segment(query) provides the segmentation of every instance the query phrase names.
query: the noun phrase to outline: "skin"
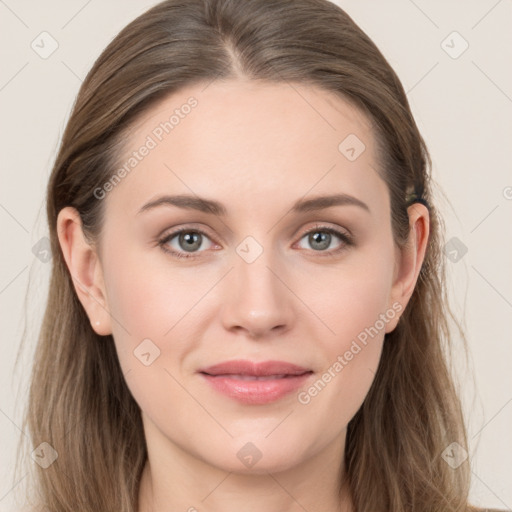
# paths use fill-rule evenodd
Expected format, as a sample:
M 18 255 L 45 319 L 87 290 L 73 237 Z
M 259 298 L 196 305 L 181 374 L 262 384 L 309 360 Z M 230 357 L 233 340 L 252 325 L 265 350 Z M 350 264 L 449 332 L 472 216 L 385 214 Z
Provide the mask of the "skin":
M 352 511 L 351 500 L 345 490 L 338 499 L 347 425 L 366 397 L 379 362 L 385 333 L 395 329 L 400 314 L 396 314 L 308 404 L 299 403 L 296 392 L 267 405 L 244 405 L 213 390 L 196 371 L 200 368 L 232 359 L 289 361 L 315 371 L 305 390 L 344 354 L 363 329 L 376 325 L 379 315 L 408 304 L 424 257 L 429 227 L 428 211 L 421 203 L 409 207 L 410 243 L 401 250 L 393 243 L 388 188 L 375 169 L 380 165 L 369 119 L 342 99 L 315 87 L 234 80 L 187 88 L 167 98 L 135 123 L 124 148 L 123 162 L 172 111 L 194 96 L 199 104 L 105 198 L 105 222 L 99 248 L 86 244 L 76 210 L 65 207 L 58 215 L 59 240 L 79 298 L 97 334 L 112 334 L 127 384 L 141 409 L 149 456 L 141 483 L 139 511 L 197 510 L 220 511 Z M 224 217 L 168 205 L 137 213 L 143 205 L 163 194 L 194 194 L 224 203 L 228 213 Z M 173 258 L 156 243 L 176 227 L 199 228 L 207 234 L 192 260 Z M 289 211 L 296 200 L 337 193 L 350 194 L 367 204 L 369 211 L 355 205 L 344 205 L 303 213 Z M 354 245 L 346 245 L 333 234 L 329 247 L 323 250 L 306 235 L 319 225 L 352 234 Z M 367 147 L 355 161 L 349 161 L 337 147 L 350 134 L 355 134 Z M 147 367 L 134 356 L 134 350 L 147 337 L 159 348 L 160 356 Z M 264 251 L 250 264 L 235 249 L 248 235 L 254 238 Z M 250 441 L 263 455 L 253 467 L 246 467 L 236 455 Z M 176 237 L 166 246 L 189 255 Z

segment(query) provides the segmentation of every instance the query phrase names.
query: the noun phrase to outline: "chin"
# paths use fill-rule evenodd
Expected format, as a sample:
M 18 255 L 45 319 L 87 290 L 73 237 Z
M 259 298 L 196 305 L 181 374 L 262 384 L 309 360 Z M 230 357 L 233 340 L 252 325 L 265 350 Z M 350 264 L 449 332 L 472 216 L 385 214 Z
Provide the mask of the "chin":
M 279 435 L 272 439 L 264 437 L 270 432 L 267 428 L 264 434 L 253 436 L 244 435 L 243 438 L 231 440 L 229 444 L 222 446 L 218 457 L 215 453 L 209 462 L 226 471 L 241 474 L 264 474 L 285 471 L 299 464 L 306 455 L 300 450 L 301 442 L 290 443 L 289 437 L 287 445 Z

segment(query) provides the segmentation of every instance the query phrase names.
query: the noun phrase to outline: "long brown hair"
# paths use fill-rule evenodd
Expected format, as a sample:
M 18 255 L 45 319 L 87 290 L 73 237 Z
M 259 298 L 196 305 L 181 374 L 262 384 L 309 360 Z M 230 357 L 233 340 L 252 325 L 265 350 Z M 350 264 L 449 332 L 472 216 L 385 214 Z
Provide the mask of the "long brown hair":
M 86 236 L 92 243 L 100 240 L 104 201 L 98 201 L 94 194 L 118 167 L 121 144 L 138 116 L 169 95 L 189 85 L 242 76 L 250 80 L 309 84 L 337 94 L 363 111 L 373 125 L 380 148 L 380 170 L 389 188 L 393 234 L 398 247 L 406 243 L 409 229 L 407 207 L 412 198 L 427 202 L 430 214 L 430 232 L 425 260 L 412 296 L 395 330 L 386 336 L 378 372 L 363 405 L 348 425 L 345 460 L 349 486 L 357 512 L 431 512 L 468 510 L 469 467 L 467 461 L 453 469 L 441 455 L 453 441 L 466 448 L 466 437 L 461 409 L 447 359 L 450 349 L 450 314 L 445 283 L 442 224 L 433 201 L 429 154 L 414 120 L 401 82 L 377 47 L 341 8 L 325 0 L 167 0 L 150 9 L 123 29 L 100 55 L 82 84 L 62 139 L 47 189 L 47 214 L 53 259 L 48 300 L 36 350 L 24 426 L 30 436 L 31 450 L 46 441 L 58 454 L 57 460 L 46 469 L 32 463 L 36 503 L 53 512 L 100 511 L 132 512 L 137 509 L 140 477 L 147 455 L 140 410 L 125 382 L 112 339 L 96 335 L 77 296 L 59 245 L 56 230 L 57 214 L 68 205 L 79 211 Z

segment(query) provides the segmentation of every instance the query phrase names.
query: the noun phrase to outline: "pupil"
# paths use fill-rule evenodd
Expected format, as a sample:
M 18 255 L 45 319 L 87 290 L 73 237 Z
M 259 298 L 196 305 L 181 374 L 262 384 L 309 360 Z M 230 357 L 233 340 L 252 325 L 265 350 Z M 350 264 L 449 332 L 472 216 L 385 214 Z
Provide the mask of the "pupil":
M 199 248 L 201 244 L 200 237 L 200 233 L 182 233 L 180 236 L 180 243 L 185 243 L 183 248 L 187 251 L 192 251 Z
M 180 235 L 180 242 L 185 242 L 185 246 L 184 249 L 188 251 L 192 251 L 197 249 L 201 246 L 200 233 L 185 233 Z M 324 249 L 328 248 L 330 244 L 331 234 L 326 232 L 317 232 L 309 235 L 310 242 L 313 246 L 318 243 L 317 249 Z
M 322 232 L 317 232 L 310 235 L 310 242 L 314 248 L 314 244 L 319 244 L 318 249 L 325 249 L 329 247 L 330 243 L 331 236 L 330 233 Z

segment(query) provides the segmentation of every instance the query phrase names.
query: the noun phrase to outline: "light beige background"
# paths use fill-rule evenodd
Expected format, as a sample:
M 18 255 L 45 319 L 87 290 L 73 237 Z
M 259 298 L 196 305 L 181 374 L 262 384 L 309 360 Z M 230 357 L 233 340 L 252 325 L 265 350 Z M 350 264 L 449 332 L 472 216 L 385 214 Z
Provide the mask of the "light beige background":
M 451 247 L 447 255 L 453 301 L 458 316 L 465 317 L 475 381 L 466 373 L 460 372 L 466 411 L 469 418 L 470 455 L 473 459 L 472 499 L 475 504 L 510 509 L 512 505 L 512 392 L 510 366 L 512 358 L 511 320 L 512 316 L 512 70 L 512 6 L 510 0 L 451 1 L 403 0 L 372 1 L 341 0 L 337 1 L 378 45 L 403 82 L 416 118 L 433 157 L 435 178 L 449 200 L 440 202 L 447 224 L 447 241 L 455 237 L 467 248 L 467 253 Z M 24 479 L 13 481 L 14 448 L 20 435 L 19 420 L 26 397 L 28 370 L 46 293 L 50 265 L 34 256 L 32 248 L 45 234 L 44 192 L 58 143 L 80 84 L 97 56 L 121 28 L 156 2 L 147 0 L 134 1 L 50 0 L 43 2 L 20 0 L 0 0 L 0 66 L 1 152 L 0 224 L 2 229 L 0 279 L 1 342 L 0 379 L 0 511 L 12 511 L 15 492 L 23 489 Z M 23 325 L 25 295 L 30 280 L 27 319 L 31 344 L 23 354 L 19 372 L 13 371 Z M 44 60 L 30 46 L 46 30 L 59 44 L 55 52 Z M 455 359 L 464 359 L 461 351 Z

